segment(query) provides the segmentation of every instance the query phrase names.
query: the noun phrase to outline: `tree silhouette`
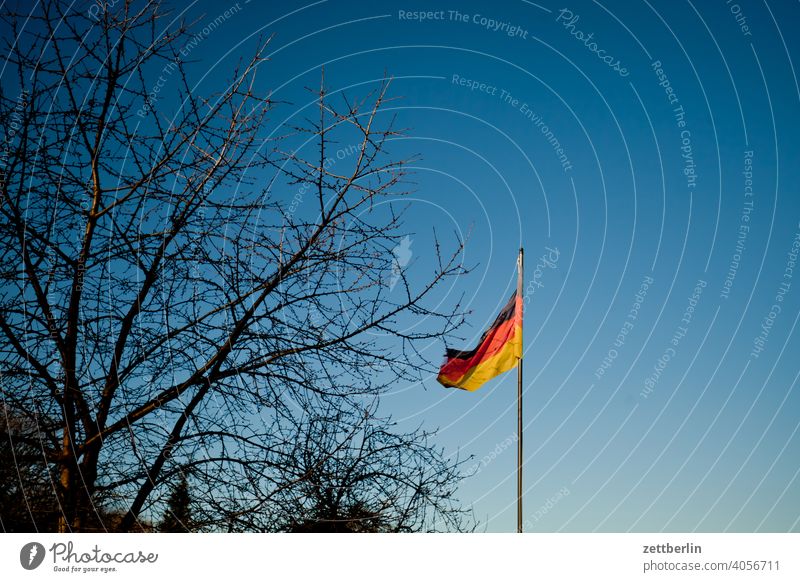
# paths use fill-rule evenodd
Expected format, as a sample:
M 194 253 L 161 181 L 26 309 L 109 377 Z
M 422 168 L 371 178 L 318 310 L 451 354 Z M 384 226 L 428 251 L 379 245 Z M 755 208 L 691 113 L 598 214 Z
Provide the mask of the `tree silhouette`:
M 324 81 L 301 111 L 302 126 L 270 125 L 274 104 L 258 74 L 264 67 L 265 41 L 255 46 L 252 57 L 224 71 L 229 81 L 212 94 L 202 95 L 180 53 L 191 32 L 183 23 L 167 25 L 163 8 L 155 1 L 108 3 L 88 13 L 54 0 L 44 0 L 25 15 L 6 10 L 2 19 L 8 62 L 0 96 L 0 122 L 8 129 L 0 161 L 0 279 L 1 401 L 38 423 L 42 474 L 53 475 L 60 531 L 83 531 L 122 510 L 106 527 L 126 531 L 150 528 L 142 519 L 163 512 L 171 483 L 182 471 L 191 469 L 204 529 L 239 528 L 245 513 L 253 526 L 275 511 L 272 501 L 294 485 L 284 482 L 287 471 L 303 482 L 309 475 L 294 470 L 284 458 L 305 418 L 351 407 L 354 399 L 375 397 L 399 380 L 416 380 L 432 366 L 419 352 L 420 343 L 454 330 L 462 321 L 457 311 L 436 309 L 432 294 L 445 280 L 462 273 L 460 240 L 448 254 L 433 246 L 435 267 L 427 279 L 412 282 L 392 252 L 405 237 L 400 212 L 382 213 L 379 202 L 404 196 L 405 161 L 390 158 L 385 147 L 398 133 L 383 110 L 388 98 L 388 80 L 361 100 L 329 95 Z M 331 149 L 336 142 L 353 144 L 347 159 L 331 165 Z M 406 315 L 420 324 L 406 327 Z
M 55 485 L 55 478 L 43 454 L 38 434 L 39 419 L 29 419 L 6 407 L 0 407 L 0 530 L 7 532 L 25 532 L 52 531 L 57 526 L 59 511 L 56 498 L 53 493 Z
M 346 414 L 340 409 L 330 415 L 307 419 L 298 429 L 295 445 L 284 453 L 284 481 L 273 501 L 277 514 L 274 519 L 280 531 L 303 532 L 378 532 L 469 531 L 474 525 L 469 512 L 460 508 L 455 497 L 455 490 L 460 480 L 461 462 L 430 445 L 431 434 L 418 428 L 404 433 L 391 419 L 374 416 L 373 410 L 355 407 Z
M 188 480 L 185 475 L 181 475 L 169 498 L 166 510 L 159 528 L 159 532 L 172 533 L 182 533 L 191 531 L 191 511 L 190 507 L 191 503 Z

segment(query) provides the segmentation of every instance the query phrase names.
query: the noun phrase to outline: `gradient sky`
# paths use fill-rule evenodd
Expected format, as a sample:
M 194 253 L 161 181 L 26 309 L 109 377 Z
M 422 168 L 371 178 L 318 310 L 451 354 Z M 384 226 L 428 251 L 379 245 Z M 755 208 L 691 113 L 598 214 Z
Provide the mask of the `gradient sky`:
M 548 2 L 342 2 L 230 2 L 200 1 L 187 8 L 187 18 L 201 17 L 198 30 L 233 6 L 235 10 L 192 48 L 190 72 L 210 88 L 229 72 L 229 65 L 252 48 L 258 35 L 273 36 L 260 81 L 282 103 L 272 115 L 275 133 L 310 103 L 307 86 L 318 86 L 322 64 L 329 90 L 356 96 L 367 94 L 386 73 L 393 77 L 391 95 L 403 97 L 386 108 L 408 132 L 390 145 L 395 158 L 417 153 L 407 226 L 412 238 L 410 274 L 420 280 L 430 271 L 432 228 L 450 243 L 455 232 L 467 237 L 466 262 L 475 269 L 439 294 L 446 307 L 466 296 L 473 314 L 452 347 L 471 347 L 514 289 L 516 249 L 526 250 L 525 375 L 525 516 L 526 531 L 800 531 L 800 404 L 798 342 L 800 272 L 789 271 L 800 219 L 797 189 L 800 90 L 793 65 L 799 44 L 791 26 L 800 20 L 800 6 L 794 2 Z M 422 385 L 400 385 L 384 399 L 384 410 L 408 426 L 440 427 L 437 441 L 449 454 L 475 455 L 476 474 L 464 482 L 458 494 L 489 532 L 515 530 L 516 374 L 510 373 L 471 393 L 443 389 L 431 374 Z M 438 363 L 445 347 L 440 340 L 425 347 L 430 361 Z M 635 318 L 629 316 L 643 282 L 651 281 Z M 413 20 L 413 11 L 436 11 L 437 19 Z M 535 270 L 542 255 L 559 258 Z

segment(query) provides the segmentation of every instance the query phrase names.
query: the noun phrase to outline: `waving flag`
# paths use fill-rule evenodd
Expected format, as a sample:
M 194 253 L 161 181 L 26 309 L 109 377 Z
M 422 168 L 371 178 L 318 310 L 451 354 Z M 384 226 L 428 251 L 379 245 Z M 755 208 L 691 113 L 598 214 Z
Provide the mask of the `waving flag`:
M 518 290 L 512 296 L 489 329 L 483 334 L 477 347 L 467 351 L 447 349 L 445 361 L 441 368 L 437 379 L 442 385 L 472 391 L 476 390 L 487 381 L 517 366 L 522 354 L 522 298 Z

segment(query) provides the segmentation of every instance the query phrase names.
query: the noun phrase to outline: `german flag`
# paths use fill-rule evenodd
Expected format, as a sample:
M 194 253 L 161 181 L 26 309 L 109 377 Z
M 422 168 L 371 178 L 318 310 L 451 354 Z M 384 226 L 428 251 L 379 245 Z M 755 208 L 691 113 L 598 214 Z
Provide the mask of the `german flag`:
M 445 361 L 440 370 L 437 380 L 446 387 L 454 387 L 474 392 L 487 381 L 517 366 L 522 354 L 522 299 L 519 292 L 515 292 L 500 313 L 490 328 L 483 334 L 477 347 L 467 351 L 447 349 Z

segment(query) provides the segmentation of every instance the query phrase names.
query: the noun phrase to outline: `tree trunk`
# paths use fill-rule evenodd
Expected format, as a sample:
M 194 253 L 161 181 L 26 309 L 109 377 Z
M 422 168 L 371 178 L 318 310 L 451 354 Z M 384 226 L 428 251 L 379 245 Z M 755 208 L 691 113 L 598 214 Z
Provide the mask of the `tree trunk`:
M 58 533 L 69 533 L 75 530 L 76 505 L 75 492 L 75 472 L 73 464 L 70 460 L 62 462 L 60 473 L 59 492 L 60 514 L 58 522 Z M 65 451 L 68 450 L 69 437 L 65 435 Z

